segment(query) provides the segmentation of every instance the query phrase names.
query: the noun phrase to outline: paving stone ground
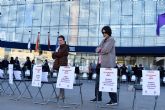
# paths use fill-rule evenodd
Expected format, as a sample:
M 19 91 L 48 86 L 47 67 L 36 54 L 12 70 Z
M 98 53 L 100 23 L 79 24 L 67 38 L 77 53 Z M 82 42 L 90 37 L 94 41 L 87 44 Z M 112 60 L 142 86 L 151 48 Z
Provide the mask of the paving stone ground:
M 82 92 L 83 94 L 83 102 L 84 102 L 82 106 L 72 105 L 71 105 L 67 103 L 79 103 L 80 105 L 80 96 L 79 87 L 74 87 L 74 89 L 72 90 L 66 90 L 66 99 L 65 101 L 67 104 L 63 104 L 62 100 L 58 103 L 49 102 L 47 105 L 34 104 L 32 99 L 28 99 L 20 98 L 22 99 L 18 101 L 10 100 L 13 98 L 18 95 L 12 96 L 10 96 L 3 94 L 0 95 L 0 110 L 132 110 L 132 105 L 134 94 L 134 92 L 132 91 L 128 91 L 128 83 L 121 84 L 120 89 L 119 105 L 117 106 L 105 106 L 105 105 L 110 99 L 108 93 L 103 93 L 103 100 L 102 102 L 97 104 L 95 103 L 91 103 L 89 100 L 93 98 L 94 98 L 94 88 L 95 84 L 94 81 L 85 81 L 83 80 Z M 155 97 L 151 96 L 142 96 L 142 92 L 140 91 L 138 91 L 134 110 L 154 110 Z M 158 96 L 157 106 L 156 110 L 165 110 L 165 106 L 164 102 L 165 96 L 165 87 L 161 87 L 161 93 L 159 97 Z M 51 95 L 52 89 L 50 85 L 44 85 L 42 91 L 44 95 L 44 97 L 47 97 Z M 34 97 L 37 91 L 37 88 L 31 87 L 29 88 Z M 21 86 L 22 90 L 24 87 L 23 83 Z M 25 94 L 26 97 L 29 94 Z M 59 91 L 57 88 L 57 92 Z M 8 91 L 9 93 L 11 92 L 9 91 Z M 66 107 L 61 107 L 64 106 Z

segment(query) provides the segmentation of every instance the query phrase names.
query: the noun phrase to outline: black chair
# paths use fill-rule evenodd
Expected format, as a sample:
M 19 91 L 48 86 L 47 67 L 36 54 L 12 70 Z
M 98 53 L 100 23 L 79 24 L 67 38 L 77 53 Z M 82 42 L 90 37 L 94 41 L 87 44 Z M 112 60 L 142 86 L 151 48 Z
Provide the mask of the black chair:
M 59 102 L 58 101 L 56 90 L 55 83 L 56 85 L 56 79 L 54 78 L 48 78 L 48 74 L 44 74 L 44 73 L 42 74 L 46 76 L 42 76 L 46 78 L 47 76 L 47 79 L 41 81 L 41 87 L 37 87 L 38 89 L 37 93 L 33 99 L 33 103 L 38 104 L 43 104 L 41 105 L 45 104 L 48 104 L 51 100 L 53 98 L 53 94 L 55 94 L 55 98 L 57 98 L 57 101 L 55 102 Z M 51 85 L 53 89 L 53 90 L 50 97 L 46 100 L 47 99 L 43 96 L 42 89 L 44 85 Z M 42 96 L 41 97 L 41 101 L 36 101 L 38 95 Z

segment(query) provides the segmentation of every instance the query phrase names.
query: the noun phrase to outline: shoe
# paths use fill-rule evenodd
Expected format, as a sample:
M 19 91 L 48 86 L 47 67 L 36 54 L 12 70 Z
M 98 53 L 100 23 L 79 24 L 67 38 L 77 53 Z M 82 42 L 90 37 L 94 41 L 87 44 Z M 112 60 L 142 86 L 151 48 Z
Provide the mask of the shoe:
M 94 99 L 90 100 L 90 102 L 96 102 L 97 100 L 95 97 Z M 99 100 L 97 101 L 102 101 L 102 99 L 97 99 Z
M 106 105 L 110 105 L 113 106 L 118 104 L 119 103 L 115 102 L 109 101 L 111 102 L 106 103 Z

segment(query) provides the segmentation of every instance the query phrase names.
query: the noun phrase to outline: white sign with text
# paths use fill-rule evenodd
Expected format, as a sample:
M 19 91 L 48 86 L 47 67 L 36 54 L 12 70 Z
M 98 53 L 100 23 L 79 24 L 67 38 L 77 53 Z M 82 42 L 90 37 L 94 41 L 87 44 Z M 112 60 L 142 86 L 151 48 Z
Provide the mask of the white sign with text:
M 143 83 L 142 84 L 142 94 L 145 95 L 151 95 L 156 96 L 160 95 L 160 75 L 159 71 L 155 70 L 142 70 Z
M 14 75 L 16 80 L 22 80 L 21 73 L 21 71 L 14 71 Z
M 30 76 L 30 70 L 26 70 L 25 72 L 25 76 Z
M 46 82 L 48 82 L 48 72 L 42 72 L 42 77 L 41 81 Z
M 69 89 L 73 89 L 74 77 L 75 79 L 74 75 L 75 71 L 75 67 L 65 66 L 60 66 L 59 73 L 58 74 L 56 87 L 59 88 Z
M 32 86 L 37 87 L 41 87 L 41 83 L 42 73 L 42 66 L 40 65 L 34 65 L 33 70 L 32 84 Z
M 13 64 L 9 64 L 8 66 L 9 76 L 9 84 L 13 84 Z
M 99 87 L 99 91 L 106 92 L 117 92 L 117 69 L 115 68 L 100 68 L 100 78 Z

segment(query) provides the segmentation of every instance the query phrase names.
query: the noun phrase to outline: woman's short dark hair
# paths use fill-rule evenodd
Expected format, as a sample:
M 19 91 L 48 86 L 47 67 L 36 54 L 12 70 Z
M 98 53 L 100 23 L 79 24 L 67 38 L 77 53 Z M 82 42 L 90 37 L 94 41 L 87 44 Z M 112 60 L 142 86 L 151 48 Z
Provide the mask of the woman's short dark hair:
M 102 33 L 104 29 L 106 33 L 110 36 L 111 36 L 112 32 L 111 28 L 108 26 L 104 26 L 102 29 Z
M 58 36 L 58 38 L 62 38 L 65 42 L 65 37 L 63 35 L 59 35 L 61 36 Z

